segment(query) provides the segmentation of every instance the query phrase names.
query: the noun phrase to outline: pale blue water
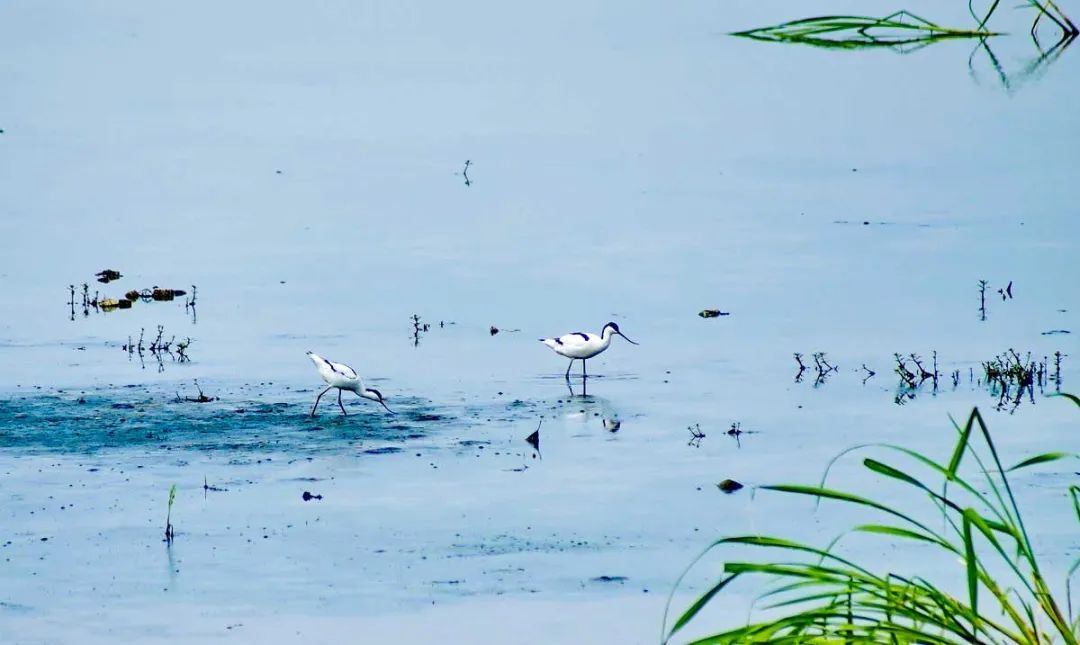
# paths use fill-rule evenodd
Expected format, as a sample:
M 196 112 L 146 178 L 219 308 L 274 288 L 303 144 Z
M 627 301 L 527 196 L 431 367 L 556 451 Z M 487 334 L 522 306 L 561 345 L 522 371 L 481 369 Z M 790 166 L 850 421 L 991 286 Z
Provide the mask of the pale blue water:
M 524 7 L 493 3 L 184 4 L 7 3 L 0 11 L 0 38 L 10 64 L 0 67 L 0 287 L 0 500 L 0 638 L 15 642 L 70 641 L 87 625 L 100 641 L 252 639 L 259 624 L 278 642 L 342 633 L 405 634 L 417 623 L 450 640 L 604 641 L 618 618 L 623 640 L 653 641 L 670 581 L 711 538 L 731 532 L 773 530 L 808 539 L 832 536 L 845 517 L 811 515 L 805 504 L 746 491 L 723 497 L 714 484 L 728 476 L 750 484 L 817 480 L 828 458 L 858 441 L 892 440 L 942 454 L 952 439 L 947 421 L 981 405 L 1007 455 L 1078 448 L 1072 406 L 1038 393 L 1011 413 L 992 411 L 997 398 L 966 375 L 1009 347 L 1041 357 L 1064 351 L 1063 389 L 1080 384 L 1077 273 L 1077 57 L 1068 50 L 1041 74 L 1002 88 L 984 56 L 958 40 L 911 53 L 822 51 L 741 41 L 724 33 L 815 12 L 770 2 L 638 7 L 601 1 Z M 1021 478 L 1052 563 L 1066 563 L 1076 548 L 1062 491 L 1076 469 L 1066 465 Z M 589 398 L 570 397 L 561 376 L 566 364 L 534 339 L 577 330 L 597 332 L 611 319 L 641 346 L 619 343 L 590 363 Z M 354 397 L 343 419 L 328 394 L 315 420 L 306 416 L 319 386 L 307 349 L 350 364 L 384 393 L 396 417 Z M 69 319 L 67 285 L 85 283 L 109 297 L 155 285 L 198 290 L 197 320 L 176 300 Z M 941 387 L 898 407 L 892 355 L 938 351 Z M 191 362 L 130 358 L 120 345 L 158 326 L 191 342 Z M 1036 54 L 1026 36 L 1026 14 L 1006 12 L 995 52 L 1011 72 Z M 841 368 L 823 384 L 795 383 L 793 353 L 823 351 Z M 170 484 L 178 483 L 177 542 L 170 552 L 159 541 Z M 947 24 L 965 20 L 961 4 L 908 7 Z M 522 441 L 542 419 L 542 460 Z M 979 321 L 977 283 L 988 280 L 987 320 Z M 177 403 L 195 393 L 194 378 L 215 403 Z M 92 281 L 104 267 L 125 275 L 107 286 Z M 411 314 L 433 326 L 413 344 Z M 750 432 L 737 443 L 722 433 L 735 421 Z M 707 433 L 699 448 L 687 445 L 694 423 Z M 732 313 L 709 321 L 695 315 L 707 306 Z M 995 292 L 1011 280 L 1015 298 L 1003 302 Z M 476 622 L 505 609 L 514 621 Z M 228 491 L 203 493 L 203 479 Z

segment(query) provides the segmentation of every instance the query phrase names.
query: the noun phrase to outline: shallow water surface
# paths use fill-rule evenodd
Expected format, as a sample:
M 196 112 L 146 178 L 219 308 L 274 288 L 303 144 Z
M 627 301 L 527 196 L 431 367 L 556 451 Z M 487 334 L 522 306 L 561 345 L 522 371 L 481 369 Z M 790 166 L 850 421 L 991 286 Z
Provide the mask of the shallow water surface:
M 828 460 L 851 444 L 890 441 L 944 456 L 955 438 L 948 421 L 981 407 L 1008 463 L 1042 450 L 1080 451 L 1072 405 L 1046 395 L 1079 383 L 1076 201 L 1076 51 L 1004 87 L 971 42 L 945 42 L 912 53 L 823 51 L 737 40 L 725 32 L 800 17 L 778 2 L 636 7 L 601 1 L 523 8 L 506 5 L 201 3 L 179 6 L 7 3 L 0 11 L 0 41 L 18 64 L 0 70 L 9 101 L 0 113 L 0 394 L 0 640 L 7 642 L 330 642 L 349 637 L 410 642 L 656 642 L 672 581 L 711 540 L 725 534 L 770 532 L 822 543 L 863 517 L 758 490 L 763 483 L 818 481 Z M 1064 489 L 1076 480 L 1074 463 L 1017 476 L 1037 543 L 1058 580 L 1078 549 Z M 981 384 L 981 363 L 1011 349 L 1040 362 L 1063 352 L 1060 374 L 1017 401 Z M 579 330 L 596 333 L 611 319 L 640 346 L 621 342 L 590 362 L 587 388 L 536 338 Z M 398 414 L 346 394 L 344 417 L 332 392 L 308 415 L 321 386 L 307 350 L 353 365 Z M 81 284 L 105 298 L 155 286 L 198 290 L 194 312 L 184 301 L 136 302 L 130 310 L 82 312 Z M 916 354 L 929 365 L 936 352 L 941 378 L 911 391 L 900 387 L 893 356 Z M 755 590 L 747 587 L 704 616 L 695 633 L 741 622 Z M 190 338 L 189 360 L 122 347 L 162 325 L 164 340 Z M 922 554 L 853 543 L 864 556 L 901 568 L 918 565 Z M 1031 56 L 1030 41 L 1010 36 L 991 43 L 1011 71 Z M 854 458 L 837 468 L 835 485 L 863 490 L 871 483 Z M 684 604 L 719 572 L 719 559 L 696 570 L 675 602 Z M 822 379 L 796 369 L 817 351 L 839 368 Z M 176 542 L 162 543 L 168 490 L 174 484 Z M 956 24 L 965 10 L 927 4 L 910 8 Z M 715 484 L 729 477 L 748 486 L 727 496 Z M 120 269 L 121 280 L 99 285 L 94 272 Z M 524 439 L 540 427 L 538 454 Z M 703 320 L 705 307 L 731 314 Z M 981 313 L 978 280 L 988 281 Z

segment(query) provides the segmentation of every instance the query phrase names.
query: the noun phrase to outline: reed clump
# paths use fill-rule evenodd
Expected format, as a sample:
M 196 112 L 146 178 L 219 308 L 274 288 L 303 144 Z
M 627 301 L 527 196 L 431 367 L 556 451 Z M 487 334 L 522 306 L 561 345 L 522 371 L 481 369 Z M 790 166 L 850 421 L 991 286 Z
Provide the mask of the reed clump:
M 989 23 L 1000 7 L 1000 0 L 992 0 L 984 14 L 977 13 L 973 3 L 969 3 L 969 12 L 975 24 L 967 27 L 951 27 L 942 25 L 905 10 L 900 10 L 883 17 L 852 15 L 829 15 L 798 19 L 764 27 L 735 32 L 731 35 L 769 42 L 796 43 L 828 48 L 859 49 L 882 47 L 898 49 L 908 46 L 916 47 L 949 39 L 985 39 L 1002 33 L 989 28 Z M 1037 39 L 1036 33 L 1042 23 L 1053 23 L 1060 31 L 1062 41 L 1069 41 L 1080 34 L 1078 28 L 1053 0 L 1027 0 L 1022 6 L 1036 10 L 1031 26 L 1031 35 Z
M 983 38 L 998 35 L 983 26 L 969 28 L 954 28 L 942 26 L 904 10 L 880 18 L 863 16 L 839 15 L 821 16 L 795 20 L 765 27 L 736 32 L 731 35 L 765 41 L 798 43 L 830 48 L 850 49 L 880 47 L 894 47 L 910 44 L 917 44 L 955 38 Z
M 889 501 L 896 497 L 873 497 L 825 487 L 829 469 L 819 486 L 797 485 L 767 486 L 763 489 L 827 500 L 875 514 L 876 519 L 853 527 L 823 547 L 774 536 L 750 535 L 720 538 L 705 551 L 734 547 L 765 550 L 761 559 L 735 559 L 724 562 L 722 575 L 668 626 L 666 614 L 662 638 L 666 644 L 727 589 L 744 578 L 763 577 L 771 584 L 758 600 L 767 602 L 768 618 L 701 638 L 695 643 L 785 643 L 828 644 L 868 643 L 948 645 L 966 643 L 1041 645 L 1056 643 L 1075 645 L 1080 641 L 1080 619 L 1073 617 L 1067 582 L 1080 566 L 1079 557 L 1064 574 L 1063 595 L 1053 590 L 1032 541 L 1010 478 L 1017 471 L 1078 456 L 1059 452 L 1038 454 L 1005 468 L 981 414 L 974 408 L 963 427 L 953 422 L 958 436 L 948 460 L 938 460 L 899 445 L 859 446 L 840 455 L 872 446 L 901 460 L 894 464 L 874 458 L 863 458 L 862 465 L 884 483 L 906 487 L 924 501 L 923 508 L 911 508 Z M 955 570 L 893 571 L 888 561 L 860 562 L 841 553 L 838 545 L 842 537 L 853 532 L 887 541 L 884 551 L 905 545 L 932 549 L 962 567 Z M 1080 525 L 1080 486 L 1069 485 L 1065 502 Z M 1062 393 L 1068 399 L 1080 407 L 1080 398 Z M 950 592 L 955 582 L 963 582 L 959 593 Z

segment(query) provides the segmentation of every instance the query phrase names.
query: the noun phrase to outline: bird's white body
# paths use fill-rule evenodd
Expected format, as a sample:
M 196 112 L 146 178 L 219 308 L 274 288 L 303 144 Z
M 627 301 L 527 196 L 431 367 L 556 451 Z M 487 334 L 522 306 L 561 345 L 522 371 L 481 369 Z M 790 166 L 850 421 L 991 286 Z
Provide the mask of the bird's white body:
M 361 397 L 375 401 L 392 413 L 386 405 L 380 392 L 372 388 L 364 387 L 362 379 L 358 376 L 357 372 L 347 365 L 328 360 L 310 351 L 306 354 L 316 367 L 321 377 L 328 386 L 317 398 L 310 415 L 314 416 L 316 408 L 322 395 L 333 388 L 338 388 L 338 403 L 344 415 L 345 411 L 341 398 L 341 391 L 351 391 Z
M 347 365 L 330 361 L 312 352 L 308 352 L 307 356 L 315 365 L 320 376 L 329 386 L 344 390 L 348 390 L 360 393 L 363 389 L 363 383 L 356 372 Z
M 570 364 L 567 369 L 566 377 L 569 381 L 569 372 L 574 360 L 582 360 L 582 374 L 584 379 L 586 375 L 585 361 L 598 355 L 609 348 L 613 335 L 619 335 L 632 344 L 637 344 L 622 333 L 616 323 L 610 322 L 604 326 L 600 335 L 582 332 L 578 332 L 567 334 L 554 338 L 544 338 L 538 339 L 558 354 L 571 359 Z
M 588 359 L 596 356 L 608 349 L 614 334 L 609 327 L 605 329 L 602 335 L 582 332 L 571 333 L 555 338 L 540 339 L 544 344 L 560 355 L 572 359 Z

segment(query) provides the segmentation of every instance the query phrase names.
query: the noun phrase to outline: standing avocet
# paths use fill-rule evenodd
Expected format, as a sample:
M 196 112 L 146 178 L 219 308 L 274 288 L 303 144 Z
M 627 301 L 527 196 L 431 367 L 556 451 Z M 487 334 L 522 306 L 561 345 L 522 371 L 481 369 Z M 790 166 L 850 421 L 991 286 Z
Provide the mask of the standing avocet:
M 556 338 L 544 338 L 538 339 L 558 354 L 571 359 L 566 372 L 567 380 L 574 360 L 581 360 L 583 377 L 587 376 L 586 372 L 585 361 L 605 351 L 610 345 L 613 335 L 619 335 L 632 344 L 638 344 L 622 334 L 617 324 L 613 322 L 609 322 L 604 326 L 600 335 L 581 332 L 570 333 Z
M 329 386 L 319 394 L 311 411 L 311 416 L 315 416 L 317 406 L 322 396 L 332 388 L 338 388 L 338 402 L 343 414 L 346 414 L 341 398 L 342 391 L 347 390 L 352 391 L 361 397 L 375 401 L 381 404 L 388 412 L 393 413 L 386 405 L 380 392 L 372 388 L 365 388 L 361 379 L 351 367 L 341 363 L 332 362 L 310 351 L 306 355 L 315 365 L 321 377 Z

